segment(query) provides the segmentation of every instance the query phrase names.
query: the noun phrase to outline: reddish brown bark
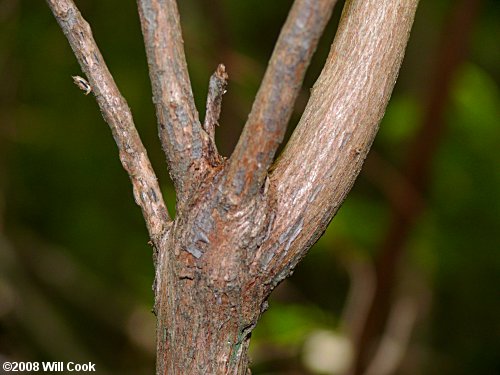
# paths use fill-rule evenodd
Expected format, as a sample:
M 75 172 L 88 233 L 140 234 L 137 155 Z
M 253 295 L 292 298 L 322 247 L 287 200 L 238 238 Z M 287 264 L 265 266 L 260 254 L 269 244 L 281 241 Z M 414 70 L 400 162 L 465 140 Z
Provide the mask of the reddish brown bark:
M 157 316 L 157 374 L 246 374 L 248 370 L 248 347 L 251 333 L 267 304 L 266 300 L 275 286 L 292 272 L 297 263 L 320 236 L 350 190 L 372 142 L 394 85 L 412 24 L 417 0 L 347 0 L 336 38 L 323 71 L 314 87 L 303 117 L 279 160 L 269 169 L 277 147 L 281 141 L 305 72 L 322 31 L 331 13 L 335 0 L 296 0 L 280 36 L 268 69 L 238 146 L 228 163 L 217 156 L 213 141 L 213 123 L 219 111 L 221 90 L 217 88 L 212 94 L 208 122 L 201 127 L 193 101 L 185 63 L 176 4 L 174 0 L 138 0 L 161 138 L 177 194 L 177 215 L 173 222 L 164 217 L 161 235 L 150 232 L 155 249 L 155 312 Z M 47 0 L 67 36 L 92 86 L 100 85 L 87 65 L 96 47 L 89 30 L 79 33 L 86 24 L 81 17 L 67 17 L 77 12 L 71 0 Z M 112 129 L 118 125 L 105 113 L 116 109 L 100 106 Z M 127 168 L 135 159 L 123 163 L 134 182 L 136 172 Z M 121 151 L 126 143 L 119 131 L 117 143 Z M 113 93 L 117 103 L 121 97 L 115 87 Z M 142 208 L 147 221 L 150 212 Z M 105 82 L 112 82 L 111 76 L 105 76 Z M 226 80 L 219 70 L 219 81 Z
M 253 196 L 263 186 L 268 170 L 277 149 L 282 140 L 306 71 L 321 35 L 330 17 L 337 0 L 296 0 L 282 29 L 242 134 L 229 162 L 226 189 L 235 200 L 244 199 Z

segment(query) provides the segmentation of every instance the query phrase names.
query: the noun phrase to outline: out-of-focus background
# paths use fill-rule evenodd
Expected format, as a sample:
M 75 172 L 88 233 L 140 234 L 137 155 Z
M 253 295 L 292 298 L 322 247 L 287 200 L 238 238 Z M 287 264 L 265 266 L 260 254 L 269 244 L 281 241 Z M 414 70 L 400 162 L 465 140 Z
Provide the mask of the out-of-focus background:
M 500 198 L 500 5 L 496 0 L 421 0 L 406 57 L 381 129 L 360 177 L 336 218 L 293 275 L 274 292 L 267 310 L 253 335 L 251 347 L 253 374 L 326 374 L 385 375 L 394 374 L 487 375 L 500 373 Z M 130 183 L 119 162 L 116 147 L 92 95 L 84 96 L 70 78 L 81 73 L 67 42 L 44 1 L 0 0 L 0 361 L 93 361 L 100 374 L 150 374 L 154 372 L 154 318 L 151 312 L 153 272 L 150 247 L 140 211 L 133 201 Z M 219 62 L 225 63 L 230 78 L 217 137 L 220 152 L 229 156 L 249 110 L 291 0 L 181 0 L 180 7 L 187 57 L 198 108 L 203 118 L 207 81 Z M 135 0 L 81 0 L 76 3 L 93 28 L 94 35 L 114 77 L 132 109 L 140 133 L 158 175 L 171 211 L 174 198 L 157 135 L 145 54 Z M 290 131 L 298 121 L 333 39 L 343 3 L 339 1 L 333 18 L 326 31 L 311 66 L 290 125 Z

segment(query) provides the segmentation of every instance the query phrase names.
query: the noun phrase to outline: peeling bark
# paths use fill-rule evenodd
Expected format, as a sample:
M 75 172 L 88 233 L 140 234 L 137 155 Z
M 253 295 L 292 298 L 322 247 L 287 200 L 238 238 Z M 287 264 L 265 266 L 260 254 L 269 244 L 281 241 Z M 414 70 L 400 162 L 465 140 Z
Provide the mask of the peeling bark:
M 177 195 L 177 215 L 172 223 L 163 215 L 160 234 L 152 237 L 155 253 L 155 313 L 157 317 L 157 374 L 247 374 L 250 335 L 267 305 L 267 298 L 277 284 L 292 273 L 294 267 L 323 232 L 353 184 L 372 142 L 392 91 L 403 56 L 418 0 L 348 0 L 329 56 L 301 120 L 279 160 L 269 169 L 278 146 L 281 141 L 305 72 L 322 31 L 332 11 L 335 0 L 296 0 L 284 27 L 239 143 L 229 161 L 219 158 L 213 138 L 226 78 L 224 70 L 220 67 L 211 80 L 206 119 L 202 127 L 195 109 L 185 61 L 177 7 L 174 0 L 138 0 L 139 9 L 148 58 L 161 139 Z M 64 6 L 76 10 L 71 0 L 47 0 L 69 40 L 101 105 L 101 83 L 87 66 L 85 40 L 89 39 L 97 51 L 89 30 L 81 17 L 72 18 L 74 23 L 66 22 Z M 124 101 L 116 99 L 116 110 L 127 120 L 114 122 L 114 117 L 104 114 L 114 133 L 125 124 L 140 155 L 135 129 Z M 149 167 L 139 171 L 130 168 L 130 160 L 123 158 L 122 162 L 134 181 L 136 174 L 145 173 L 150 176 Z M 142 205 L 147 223 L 157 219 L 156 212 L 148 212 L 148 205 Z M 115 137 L 120 150 L 126 140 Z M 78 37 L 80 27 L 86 27 L 86 33 Z M 114 98 L 122 98 L 115 89 Z

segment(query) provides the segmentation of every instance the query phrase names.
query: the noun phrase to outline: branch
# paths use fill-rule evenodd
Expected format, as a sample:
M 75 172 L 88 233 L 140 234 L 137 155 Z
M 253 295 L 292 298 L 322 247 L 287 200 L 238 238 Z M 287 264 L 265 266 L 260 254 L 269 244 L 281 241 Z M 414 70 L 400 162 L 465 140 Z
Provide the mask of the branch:
M 207 155 L 207 149 L 208 139 L 200 124 L 194 101 L 185 58 L 178 10 L 176 0 L 138 0 L 139 13 L 146 49 L 153 92 L 153 98 L 156 108 L 160 139 L 167 159 L 170 175 L 175 185 L 178 196 L 178 201 L 182 201 L 189 191 L 189 184 L 193 179 L 193 174 Z
M 263 184 L 269 167 L 273 160 L 276 151 L 282 140 L 306 71 L 319 40 L 330 17 L 336 0 L 296 0 L 293 5 L 281 32 L 269 64 L 244 129 L 230 161 L 227 183 L 227 190 L 234 196 L 242 197 L 255 195 Z
M 271 288 L 288 275 L 314 242 L 318 239 L 340 206 L 352 186 L 372 143 L 394 86 L 407 42 L 418 0 L 347 0 L 335 40 L 325 66 L 312 91 L 311 97 L 303 115 L 287 146 L 274 167 L 270 177 L 270 195 L 276 199 L 277 212 L 271 235 L 256 255 L 264 272 L 268 273 Z
M 129 107 L 119 91 L 107 67 L 94 39 L 89 25 L 82 17 L 72 0 L 46 0 L 49 6 L 67 38 L 76 57 L 83 71 L 88 78 L 90 87 L 95 96 L 103 117 L 110 127 L 114 138 L 119 150 L 120 159 L 132 182 L 135 200 L 141 208 L 151 238 L 155 238 L 164 232 L 166 223 L 170 220 L 156 177 L 149 160 L 145 149 L 136 130 Z

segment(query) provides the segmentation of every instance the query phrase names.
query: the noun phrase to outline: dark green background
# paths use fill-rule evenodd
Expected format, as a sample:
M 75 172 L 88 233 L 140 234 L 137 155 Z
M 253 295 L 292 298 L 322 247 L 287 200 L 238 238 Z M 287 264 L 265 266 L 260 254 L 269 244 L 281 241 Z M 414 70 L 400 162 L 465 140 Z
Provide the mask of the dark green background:
M 82 75 L 67 42 L 44 1 L 24 0 L 0 0 L 0 361 L 95 361 L 100 374 L 152 374 L 154 366 L 154 319 L 151 313 L 153 270 L 147 234 L 138 207 L 134 204 L 129 180 L 120 165 L 115 144 L 92 95 L 86 96 L 72 84 L 71 75 Z M 421 195 L 425 208 L 406 238 L 396 289 L 417 305 L 417 318 L 398 374 L 484 375 L 500 373 L 499 242 L 500 182 L 500 95 L 499 2 L 485 0 L 475 24 L 465 58 L 456 70 L 444 111 L 444 132 L 437 151 L 432 155 L 431 174 Z M 390 220 L 390 195 L 381 187 L 393 184 L 377 166 L 383 165 L 398 175 L 408 149 L 420 125 L 437 63 L 440 41 L 449 37 L 443 30 L 458 1 L 421 1 L 401 75 L 372 151 L 378 163 L 363 172 L 332 225 L 289 280 L 279 287 L 252 340 L 254 374 L 310 374 L 302 359 L 304 342 L 314 330 L 326 330 L 340 338 L 343 334 L 345 304 L 353 278 L 360 277 L 359 269 L 370 270 Z M 203 117 L 208 78 L 219 62 L 225 63 L 230 78 L 217 137 L 219 149 L 228 157 L 246 118 L 275 41 L 292 1 L 288 0 L 180 0 L 180 8 L 187 58 L 198 109 Z M 133 111 L 136 124 L 156 171 L 172 213 L 175 201 L 157 135 L 146 61 L 135 0 L 81 0 L 76 3 L 93 28 L 94 35 L 118 85 Z M 291 129 L 296 123 L 328 52 L 342 7 L 340 3 L 317 51 L 292 118 Z

